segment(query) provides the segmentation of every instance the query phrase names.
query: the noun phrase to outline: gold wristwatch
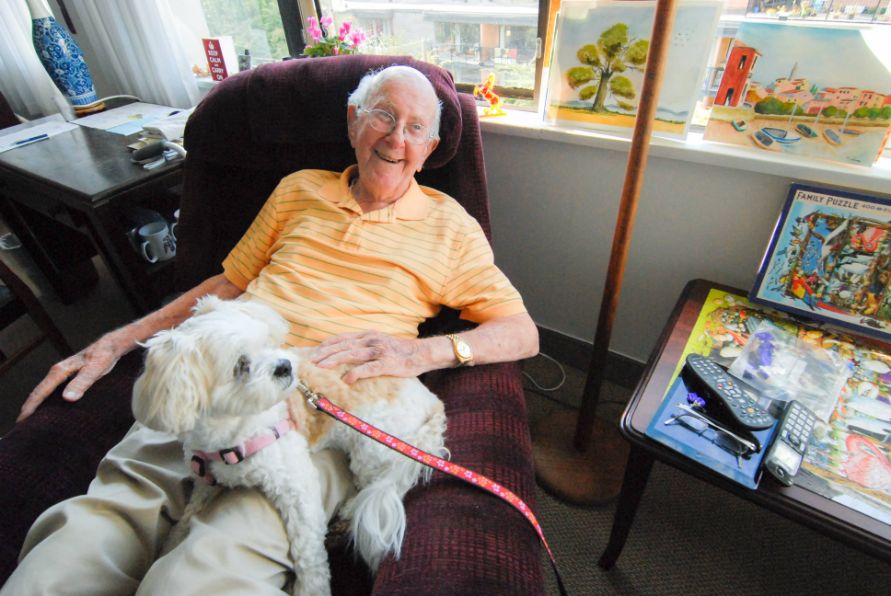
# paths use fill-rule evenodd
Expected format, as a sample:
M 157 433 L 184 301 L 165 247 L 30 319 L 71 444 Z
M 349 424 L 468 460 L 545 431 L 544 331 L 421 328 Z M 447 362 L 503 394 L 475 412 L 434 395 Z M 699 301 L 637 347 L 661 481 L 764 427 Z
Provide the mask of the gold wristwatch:
M 457 367 L 474 365 L 472 349 L 468 343 L 458 336 L 454 334 L 446 334 L 446 336 L 452 343 L 453 350 L 456 358 L 458 359 Z

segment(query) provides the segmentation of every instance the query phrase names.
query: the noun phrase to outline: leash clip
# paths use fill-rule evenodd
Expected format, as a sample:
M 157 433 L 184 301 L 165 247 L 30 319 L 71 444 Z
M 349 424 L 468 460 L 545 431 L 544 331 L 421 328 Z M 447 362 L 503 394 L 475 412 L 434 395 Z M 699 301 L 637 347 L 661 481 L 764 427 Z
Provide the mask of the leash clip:
M 306 385 L 298 378 L 296 383 L 296 387 L 300 392 L 306 399 L 311 406 L 316 409 L 320 409 L 317 403 L 322 397 L 311 389 Z

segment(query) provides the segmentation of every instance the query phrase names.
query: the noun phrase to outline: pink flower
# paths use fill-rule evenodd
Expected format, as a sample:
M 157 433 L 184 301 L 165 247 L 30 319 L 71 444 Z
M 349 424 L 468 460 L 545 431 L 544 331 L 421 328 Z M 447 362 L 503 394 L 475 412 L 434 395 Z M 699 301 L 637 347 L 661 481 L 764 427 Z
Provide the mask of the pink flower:
M 323 34 L 322 30 L 319 27 L 319 21 L 313 15 L 307 18 L 308 28 L 307 26 L 307 31 L 315 44 L 322 40 Z
M 314 17 L 308 17 L 306 30 L 308 35 L 311 39 L 304 49 L 304 55 L 315 57 L 357 53 L 359 46 L 367 40 L 367 36 L 361 29 L 346 21 L 341 24 L 335 36 L 336 23 L 330 15 L 325 15 L 320 18 Z
M 363 43 L 367 39 L 365 33 L 359 29 L 355 29 L 350 35 L 351 43 L 352 48 L 356 48 Z
M 349 34 L 351 30 L 352 24 L 348 21 L 344 21 L 341 25 L 339 32 L 339 40 L 344 41 Z

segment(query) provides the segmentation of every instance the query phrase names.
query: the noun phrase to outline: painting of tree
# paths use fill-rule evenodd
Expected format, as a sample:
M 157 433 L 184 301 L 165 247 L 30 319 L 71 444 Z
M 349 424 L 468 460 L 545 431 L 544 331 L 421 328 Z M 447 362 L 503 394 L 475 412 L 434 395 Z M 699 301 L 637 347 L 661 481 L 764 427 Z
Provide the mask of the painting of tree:
M 542 117 L 552 123 L 605 131 L 629 137 L 635 127 L 637 106 L 642 89 L 653 29 L 655 3 L 651 0 L 622 1 L 602 0 L 561 0 L 547 76 L 547 93 Z M 677 9 L 666 66 L 666 73 L 659 94 L 653 126 L 655 134 L 683 139 L 702 88 L 709 51 L 714 41 L 714 32 L 724 5 L 718 0 L 686 0 Z
M 608 95 L 614 96 L 619 107 L 627 111 L 633 111 L 634 106 L 626 100 L 633 100 L 636 96 L 634 85 L 628 77 L 621 74 L 630 69 L 642 71 L 647 59 L 649 47 L 649 41 L 645 39 L 633 39 L 629 34 L 629 28 L 627 24 L 619 22 L 603 31 L 596 43 L 587 44 L 579 48 L 576 55 L 582 65 L 571 68 L 566 72 L 567 81 L 571 88 L 578 91 L 579 98 L 586 101 L 594 98 L 591 109 L 595 112 L 606 112 L 605 103 Z

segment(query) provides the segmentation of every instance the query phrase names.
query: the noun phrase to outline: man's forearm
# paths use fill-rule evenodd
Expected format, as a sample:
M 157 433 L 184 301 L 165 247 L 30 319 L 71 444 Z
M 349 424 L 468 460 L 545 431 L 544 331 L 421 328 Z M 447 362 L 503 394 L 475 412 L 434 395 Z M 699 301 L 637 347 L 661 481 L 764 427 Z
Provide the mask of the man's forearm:
M 145 341 L 159 331 L 171 328 L 187 319 L 191 314 L 192 309 L 199 298 L 208 294 L 212 294 L 224 299 L 233 299 L 241 294 L 242 290 L 227 280 L 222 273 L 206 280 L 161 308 L 111 333 L 115 340 L 121 342 L 119 346 L 125 354 L 135 348 L 139 342 Z
M 457 334 L 472 348 L 474 364 L 484 364 L 513 361 L 531 357 L 538 353 L 539 343 L 537 328 L 527 312 L 484 322 L 474 329 Z M 430 370 L 455 366 L 458 362 L 454 352 L 451 340 L 443 336 L 426 339 L 429 351 Z

